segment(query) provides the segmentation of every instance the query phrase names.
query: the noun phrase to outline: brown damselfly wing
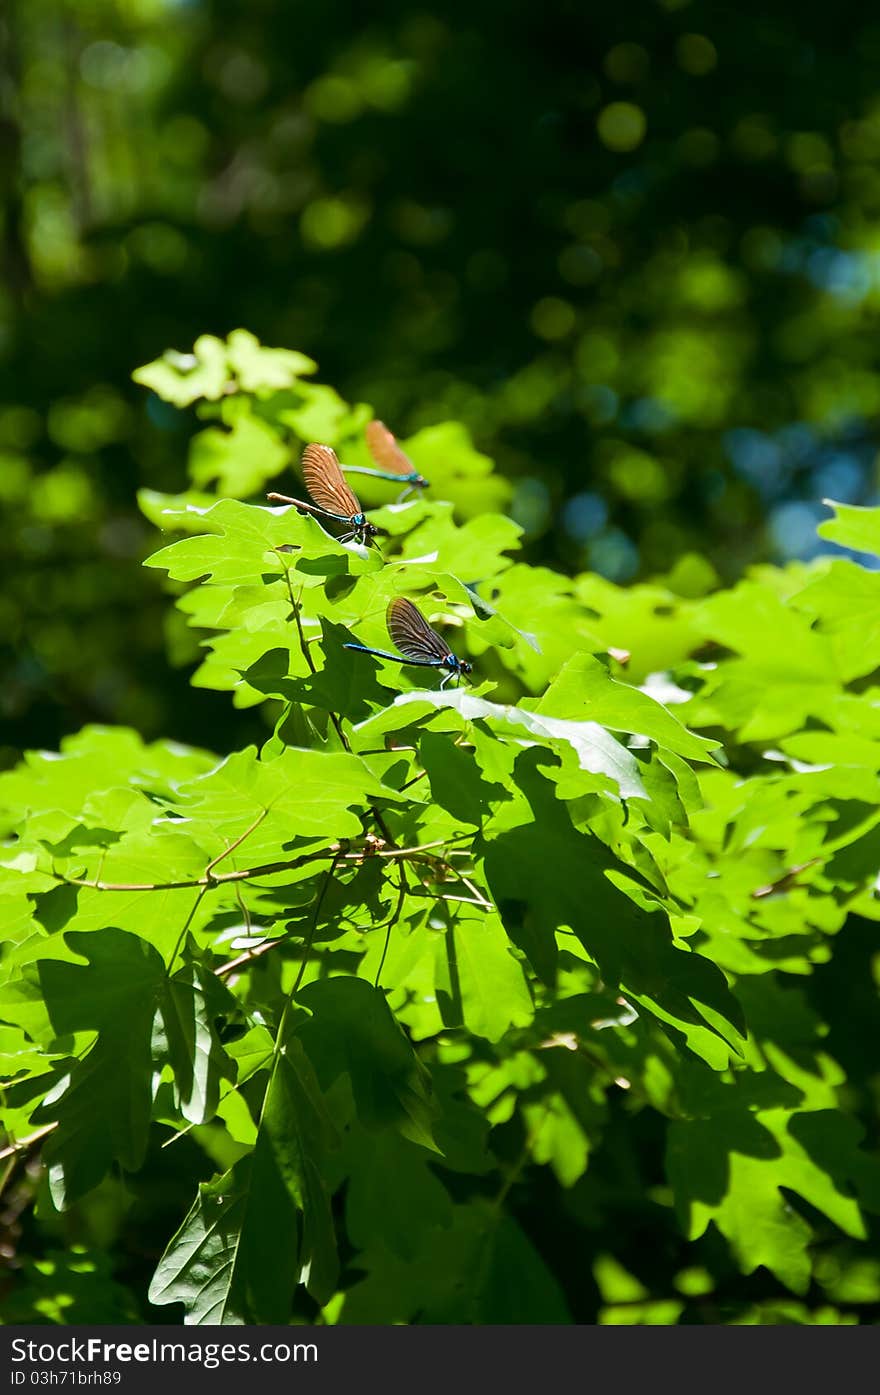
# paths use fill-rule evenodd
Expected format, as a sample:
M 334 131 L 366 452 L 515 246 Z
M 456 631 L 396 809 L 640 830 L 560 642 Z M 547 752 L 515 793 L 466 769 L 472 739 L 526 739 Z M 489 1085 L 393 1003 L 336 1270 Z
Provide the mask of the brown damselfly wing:
M 388 604 L 386 618 L 387 629 L 394 643 L 402 654 L 419 662 L 441 663 L 451 655 L 450 647 L 442 637 L 433 630 L 413 602 L 404 597 L 395 597 Z
M 311 443 L 304 448 L 301 463 L 303 476 L 308 492 L 319 507 L 330 513 L 347 520 L 363 515 L 363 510 L 356 496 L 345 479 L 335 451 L 326 445 Z
M 407 478 L 417 477 L 418 473 L 413 463 L 399 445 L 393 433 L 379 419 L 374 419 L 365 428 L 365 437 L 369 450 L 377 466 L 384 471 Z

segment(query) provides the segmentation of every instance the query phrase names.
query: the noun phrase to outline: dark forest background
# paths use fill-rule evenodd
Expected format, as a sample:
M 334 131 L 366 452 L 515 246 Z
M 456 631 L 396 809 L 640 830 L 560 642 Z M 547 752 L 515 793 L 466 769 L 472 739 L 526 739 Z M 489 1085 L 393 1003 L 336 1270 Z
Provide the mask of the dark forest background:
M 0 294 L 0 461 L 4 570 L 0 592 L 2 764 L 26 746 L 52 747 L 85 722 L 128 722 L 145 734 L 241 746 L 260 719 L 186 683 L 192 657 L 155 574 L 136 565 L 156 543 L 135 502 L 137 488 L 183 489 L 188 440 L 199 423 L 131 383 L 132 370 L 170 347 L 187 352 L 198 335 L 246 327 L 267 344 L 302 349 L 350 401 L 366 401 L 400 435 L 450 417 L 461 419 L 512 484 L 511 510 L 528 534 L 527 558 L 560 568 L 591 568 L 620 583 L 669 573 L 688 550 L 700 549 L 724 581 L 756 563 L 812 557 L 825 495 L 850 503 L 878 503 L 876 419 L 880 408 L 880 21 L 865 4 L 742 6 L 683 0 L 584 5 L 583 0 L 370 7 L 320 0 L 8 0 L 0 19 L 0 160 L 3 278 Z

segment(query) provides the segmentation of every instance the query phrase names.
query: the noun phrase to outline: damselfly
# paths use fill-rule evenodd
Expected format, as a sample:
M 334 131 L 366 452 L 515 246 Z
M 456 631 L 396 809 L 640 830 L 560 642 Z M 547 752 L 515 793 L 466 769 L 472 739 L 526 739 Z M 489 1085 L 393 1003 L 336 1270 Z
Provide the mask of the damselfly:
M 473 672 L 469 661 L 459 659 L 450 649 L 447 643 L 427 622 L 412 601 L 404 597 L 395 597 L 388 604 L 386 618 L 388 632 L 400 652 L 395 653 L 354 643 L 345 643 L 345 648 L 411 665 L 447 669 L 439 686 L 441 691 L 450 680 Z
M 304 480 L 309 493 L 315 502 L 311 503 L 277 493 L 267 493 L 267 500 L 293 505 L 301 511 L 349 525 L 349 531 L 337 539 L 342 543 L 353 538 L 359 543 L 370 542 L 380 530 L 367 520 L 358 499 L 345 480 L 335 450 L 325 445 L 311 443 L 304 448 L 301 464 Z
M 372 420 L 365 429 L 366 442 L 377 468 L 357 466 L 344 466 L 345 471 L 403 483 L 408 486 L 399 497 L 399 503 L 415 489 L 423 489 L 429 487 L 429 482 L 415 467 L 413 463 L 400 446 L 392 432 L 380 420 Z

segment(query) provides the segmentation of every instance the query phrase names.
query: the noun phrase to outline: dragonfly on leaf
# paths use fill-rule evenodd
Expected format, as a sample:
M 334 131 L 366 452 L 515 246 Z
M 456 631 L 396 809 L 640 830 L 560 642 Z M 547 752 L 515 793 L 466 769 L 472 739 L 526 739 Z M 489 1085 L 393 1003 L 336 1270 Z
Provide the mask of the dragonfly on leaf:
M 371 542 L 380 530 L 368 521 L 356 496 L 345 479 L 335 451 L 329 446 L 312 443 L 305 447 L 301 463 L 304 481 L 313 503 L 273 492 L 266 495 L 270 501 L 293 505 L 300 511 L 348 525 L 349 530 L 338 538 L 339 543 L 354 540 L 361 544 Z
M 375 468 L 362 466 L 342 466 L 345 471 L 405 484 L 407 488 L 399 495 L 397 502 L 401 502 L 414 490 L 428 488 L 430 482 L 419 472 L 399 444 L 391 431 L 381 421 L 373 419 L 366 427 L 365 436 L 370 453 L 375 463 Z
M 472 673 L 472 663 L 457 657 L 443 638 L 429 625 L 413 602 L 404 597 L 395 597 L 388 604 L 386 618 L 388 632 L 399 652 L 393 652 L 354 643 L 345 643 L 345 648 L 406 664 L 447 670 L 439 685 L 441 691 L 451 679 Z

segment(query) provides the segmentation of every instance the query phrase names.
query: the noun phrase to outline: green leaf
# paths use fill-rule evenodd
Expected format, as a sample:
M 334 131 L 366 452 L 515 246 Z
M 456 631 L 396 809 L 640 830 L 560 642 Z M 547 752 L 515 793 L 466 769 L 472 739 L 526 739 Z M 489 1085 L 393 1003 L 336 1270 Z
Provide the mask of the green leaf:
M 661 747 L 688 759 L 708 761 L 720 743 L 692 734 L 661 704 L 639 690 L 613 680 L 602 663 L 590 654 L 573 655 L 550 686 L 535 708 L 539 714 L 581 720 L 586 717 L 614 730 L 628 732 L 652 739 Z
M 432 1232 L 430 1241 L 411 1263 L 380 1251 L 361 1256 L 359 1266 L 367 1269 L 367 1277 L 346 1293 L 340 1321 L 351 1325 L 393 1322 L 458 1323 L 481 1325 L 524 1323 L 566 1324 L 572 1320 L 562 1290 L 537 1251 L 515 1220 L 500 1214 L 486 1202 L 456 1207 L 452 1227 Z
M 436 497 L 453 499 L 462 515 L 468 517 L 503 507 L 510 495 L 510 487 L 507 481 L 491 474 L 492 462 L 488 457 L 475 450 L 469 432 L 459 422 L 449 421 L 424 428 L 412 436 L 402 440 L 401 445 L 417 467 L 431 482 L 432 492 Z
M 862 1237 L 866 1231 L 857 1205 L 812 1158 L 793 1133 L 790 1109 L 782 1107 L 749 1113 L 714 1109 L 711 1119 L 675 1122 L 670 1126 L 667 1165 L 688 1237 L 700 1237 L 711 1219 L 730 1243 L 734 1257 L 745 1274 L 763 1264 L 795 1293 L 804 1293 L 810 1282 L 811 1266 L 808 1248 L 814 1238 L 811 1226 L 788 1202 L 782 1189 L 797 1193 L 851 1235 Z M 845 1121 L 824 1114 L 821 1128 L 845 1129 Z
M 203 819 L 220 834 L 242 835 L 255 820 L 260 820 L 259 837 L 248 840 L 249 853 L 267 843 L 276 849 L 295 836 L 328 838 L 349 837 L 359 834 L 362 826 L 356 810 L 365 810 L 374 797 L 397 803 L 399 794 L 376 779 L 365 762 L 354 754 L 288 747 L 272 761 L 261 761 L 252 746 L 227 758 L 212 771 L 180 785 L 180 808 L 188 813 L 196 830 Z
M 599 1146 L 606 1109 L 603 1083 L 597 1079 L 594 1067 L 569 1039 L 542 1041 L 540 1061 L 545 1073 L 545 1084 L 540 1088 L 526 1092 L 520 1102 L 532 1156 L 538 1164 L 549 1163 L 562 1187 L 571 1187 L 585 1173 L 590 1155 Z
M 333 1135 L 311 1069 L 296 1042 L 278 1058 L 266 1094 L 255 1148 L 225 1175 L 200 1187 L 195 1203 L 163 1255 L 149 1288 L 150 1301 L 157 1304 L 184 1303 L 186 1324 L 288 1323 L 294 1290 L 305 1270 L 314 1296 L 323 1302 L 330 1298 L 336 1279 L 335 1243 L 327 1196 L 317 1166 Z
M 89 726 L 63 741 L 61 752 L 28 751 L 20 765 L 0 775 L 0 809 L 9 811 L 17 825 L 26 818 L 30 834 L 53 841 L 62 838 L 81 822 L 86 828 L 101 828 L 108 819 L 114 824 L 131 823 L 134 806 L 142 812 L 149 810 L 149 800 L 142 794 L 171 794 L 177 782 L 210 767 L 216 759 L 194 748 L 159 742 L 147 746 L 131 729 Z M 106 799 L 107 793 L 124 790 L 124 798 Z
M 228 430 L 212 427 L 198 434 L 191 444 L 190 475 L 197 488 L 202 489 L 214 483 L 219 493 L 236 497 L 247 496 L 265 487 L 265 483 L 281 473 L 288 461 L 288 452 L 268 426 L 246 411 L 239 410 L 232 415 Z
M 140 1166 L 146 1149 L 151 1101 L 151 1032 L 153 1019 L 164 979 L 164 966 L 158 954 L 145 942 L 116 928 L 88 934 L 70 934 L 70 947 L 88 959 L 87 967 L 46 960 L 40 967 L 40 978 L 54 1029 L 60 1034 L 83 1030 L 97 1030 L 98 1038 L 83 1060 L 74 1063 L 47 1096 L 34 1122 L 58 1121 L 44 1151 L 54 1203 L 61 1210 L 97 1185 L 115 1160 L 131 1172 Z
M 493 1042 L 499 1041 L 511 1026 L 525 1026 L 532 1020 L 534 1009 L 521 965 L 512 953 L 512 948 L 499 917 L 490 913 L 480 913 L 465 906 L 457 908 L 444 938 L 435 945 L 435 985 L 443 1017 L 453 1025 L 463 1022 L 469 1032 Z
M 445 1229 L 451 1224 L 453 1211 L 451 1198 L 443 1185 L 434 1175 L 422 1150 L 398 1135 L 387 1132 L 371 1133 L 361 1130 L 352 1142 L 357 1151 L 346 1196 L 347 1229 L 353 1243 L 361 1249 L 384 1248 L 405 1260 L 414 1260 L 430 1241 L 430 1234 L 435 1228 Z M 389 1197 L 389 1178 L 393 1178 L 393 1205 Z
M 186 406 L 199 399 L 218 400 L 229 390 L 239 387 L 246 392 L 263 392 L 291 387 L 301 375 L 313 372 L 317 366 L 311 359 L 296 351 L 263 348 L 255 336 L 242 328 L 231 332 L 226 343 L 212 335 L 202 335 L 197 339 L 192 354 L 169 350 L 156 360 L 135 370 L 132 375 L 134 381 L 152 389 L 159 396 L 179 407 Z
M 201 1124 L 213 1118 L 218 1109 L 221 1080 L 234 1078 L 234 1070 L 217 1037 L 215 1021 L 221 1012 L 233 1010 L 236 1004 L 216 977 L 197 965 L 188 965 L 167 982 L 160 1004 L 163 1035 L 154 1038 L 154 1048 L 162 1059 L 166 1054 L 174 1074 L 178 1106 L 184 1118 L 194 1124 Z
M 497 732 L 520 728 L 551 746 L 554 741 L 567 743 L 574 751 L 581 769 L 608 776 L 617 786 L 621 797 L 647 799 L 648 795 L 640 778 L 638 763 L 634 756 L 597 723 L 568 721 L 517 707 L 495 704 L 461 689 L 452 691 L 404 693 L 395 698 L 394 708 L 406 719 L 408 704 L 425 704 L 427 709 L 453 708 L 466 721 L 486 720 Z M 385 730 L 394 719 L 393 714 L 383 714 L 379 719 Z
M 297 351 L 263 347 L 255 335 L 243 329 L 236 329 L 228 335 L 228 360 L 242 391 L 259 393 L 291 387 L 301 375 L 316 372 L 317 364 L 305 355 Z
M 636 877 L 598 839 L 574 831 L 564 807 L 551 795 L 552 786 L 537 774 L 535 752 L 525 752 L 517 761 L 518 782 L 532 809 L 529 821 L 485 841 L 485 871 L 507 932 L 535 963 L 536 951 L 529 945 L 533 936 L 548 954 L 558 929 L 570 930 L 581 941 L 609 986 L 619 984 L 626 996 L 681 1034 L 689 1046 L 718 1070 L 727 1065 L 731 1051 L 742 1050 L 742 1012 L 722 974 L 708 959 L 675 944 L 658 902 L 644 892 Z M 545 965 L 538 950 L 536 968 Z
M 335 445 L 352 433 L 363 429 L 371 415 L 369 409 L 362 406 L 351 408 L 334 389 L 324 384 L 298 383 L 295 396 L 287 395 L 280 397 L 276 408 L 277 418 L 280 423 L 293 429 L 303 441 L 314 441 Z
M 819 629 L 831 638 L 835 658 L 841 672 L 849 679 L 872 673 L 880 663 L 880 575 L 850 561 L 833 560 L 825 573 L 808 583 L 796 598 L 798 608 L 808 611 L 817 618 Z
M 685 601 L 663 586 L 650 584 L 633 587 L 620 587 L 593 572 L 575 578 L 573 592 L 589 618 L 590 629 L 601 649 L 608 651 L 613 648 L 627 653 L 626 675 L 631 682 L 640 683 L 653 673 L 672 669 L 699 648 L 703 638 L 701 626 L 702 608 Z
M 880 557 L 880 508 L 870 508 L 844 504 L 826 498 L 823 503 L 834 510 L 835 517 L 818 524 L 817 531 L 819 535 L 852 550 Z
M 263 508 L 229 499 L 220 499 L 202 514 L 203 533 L 174 542 L 146 559 L 145 566 L 164 568 L 176 580 L 189 581 L 210 576 L 215 583 L 236 586 L 263 583 L 266 572 L 271 578 L 283 576 L 283 565 L 275 549 L 281 545 L 293 544 L 310 555 L 320 556 L 326 547 L 334 547 L 333 541 L 310 519 L 299 516 L 294 509 Z M 195 508 L 190 504 L 186 506 L 186 515 L 191 517 Z
M 153 390 L 160 397 L 179 407 L 186 406 L 200 398 L 216 400 L 222 396 L 228 377 L 226 347 L 222 341 L 211 335 L 202 335 L 197 339 L 192 353 L 184 353 L 174 350 L 167 350 L 156 360 L 135 370 L 131 375 L 134 381 Z
M 801 613 L 780 594 L 777 587 L 762 578 L 743 581 L 736 588 L 709 598 L 701 607 L 700 620 L 706 637 L 733 650 L 739 655 L 703 673 L 703 689 L 686 709 L 690 725 L 718 725 L 738 731 L 739 741 L 765 741 L 787 735 L 802 726 L 811 714 L 820 718 L 843 681 L 832 638 L 816 630 L 812 616 Z
M 204 531 L 204 514 L 218 501 L 210 492 L 188 491 L 177 494 L 168 494 L 142 487 L 137 493 L 138 506 L 146 518 L 158 529 L 197 534 Z
M 518 546 L 522 531 L 511 519 L 498 515 L 482 515 L 459 527 L 454 524 L 451 505 L 439 504 L 433 506 L 430 516 L 406 536 L 400 560 L 413 568 L 417 584 L 423 584 L 423 571 L 460 576 L 465 583 L 472 584 L 502 572 L 512 563 L 504 554 Z
M 429 777 L 431 793 L 436 802 L 463 823 L 479 826 L 490 811 L 490 801 L 508 798 L 503 787 L 490 784 L 483 780 L 479 768 L 472 758 L 447 735 L 427 730 L 420 736 L 419 751 L 421 762 Z
M 313 1014 L 297 1030 L 325 1091 L 344 1073 L 349 1077 L 359 1120 L 367 1130 L 395 1129 L 406 1139 L 437 1152 L 431 1125 L 437 1111 L 431 1099 L 430 1077 L 392 1016 L 382 992 L 359 978 L 338 977 L 310 984 L 299 992 L 298 1001 Z

